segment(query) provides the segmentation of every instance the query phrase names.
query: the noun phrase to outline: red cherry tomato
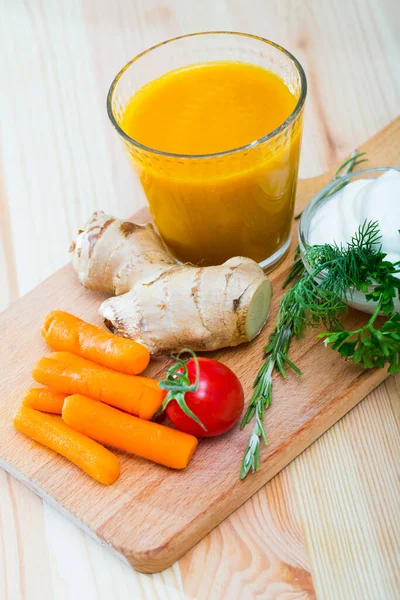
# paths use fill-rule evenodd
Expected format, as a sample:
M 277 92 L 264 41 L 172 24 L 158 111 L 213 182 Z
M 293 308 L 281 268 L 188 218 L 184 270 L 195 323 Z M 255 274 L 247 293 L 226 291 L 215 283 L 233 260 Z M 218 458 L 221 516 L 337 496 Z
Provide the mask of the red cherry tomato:
M 185 392 L 185 401 L 187 406 L 206 427 L 206 431 L 190 417 L 183 412 L 176 400 L 171 400 L 166 409 L 167 415 L 171 422 L 180 430 L 191 434 L 197 437 L 206 437 L 215 436 L 225 433 L 237 423 L 242 412 L 244 404 L 244 396 L 243 389 L 239 380 L 232 370 L 223 364 L 211 359 L 201 357 L 198 358 L 200 370 L 199 386 L 196 392 Z M 188 376 L 191 384 L 196 382 L 196 367 L 194 359 L 190 359 L 187 363 Z

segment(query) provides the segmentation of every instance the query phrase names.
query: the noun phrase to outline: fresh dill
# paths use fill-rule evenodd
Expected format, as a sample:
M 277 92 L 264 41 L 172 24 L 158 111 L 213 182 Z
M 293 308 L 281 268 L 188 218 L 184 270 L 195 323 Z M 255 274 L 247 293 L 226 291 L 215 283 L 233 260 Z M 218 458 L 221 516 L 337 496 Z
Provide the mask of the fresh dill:
M 241 480 L 250 472 L 259 469 L 261 438 L 268 443 L 263 424 L 264 412 L 271 405 L 274 371 L 286 378 L 286 368 L 290 368 L 301 376 L 301 371 L 288 357 L 290 342 L 295 335 L 299 339 L 308 327 L 325 327 L 327 331 L 317 336 L 325 338 L 325 345 L 330 345 L 344 357 L 365 368 L 384 367 L 387 363 L 389 374 L 400 372 L 400 314 L 394 311 L 394 299 L 400 296 L 400 279 L 394 276 L 400 272 L 400 262 L 394 264 L 386 260 L 381 248 L 378 222 L 366 221 L 361 225 L 348 245 L 327 244 L 311 246 L 306 249 L 304 259 L 310 270 L 300 269 L 291 280 L 293 284 L 283 295 L 278 313 L 276 326 L 264 350 L 264 363 L 254 383 L 254 392 L 241 425 L 242 428 L 255 417 L 255 422 L 243 460 L 240 475 Z M 347 309 L 346 298 L 351 297 L 355 290 L 363 292 L 367 300 L 376 302 L 376 309 L 366 324 L 358 330 L 348 331 L 342 326 L 341 317 Z M 382 313 L 386 319 L 382 327 L 376 327 L 376 319 Z

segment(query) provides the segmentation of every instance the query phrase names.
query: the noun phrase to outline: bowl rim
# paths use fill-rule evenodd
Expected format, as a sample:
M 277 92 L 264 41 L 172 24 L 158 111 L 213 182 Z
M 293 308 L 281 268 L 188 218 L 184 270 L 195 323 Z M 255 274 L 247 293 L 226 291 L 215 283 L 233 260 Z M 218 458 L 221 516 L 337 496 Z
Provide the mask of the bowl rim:
M 310 266 L 305 259 L 305 251 L 307 246 L 303 229 L 305 220 L 310 219 L 310 214 L 312 210 L 319 201 L 323 200 L 328 192 L 338 183 L 348 181 L 357 175 L 361 175 L 381 172 L 391 170 L 395 170 L 400 172 L 400 167 L 392 166 L 382 166 L 352 172 L 336 178 L 331 181 L 315 194 L 307 205 L 302 214 L 299 225 L 298 232 L 298 239 L 301 259 L 306 270 L 310 273 Z M 354 303 L 363 304 L 364 293 L 351 286 L 346 295 L 346 300 L 349 305 L 355 307 Z M 319 282 L 324 279 L 326 271 L 321 271 L 314 279 Z M 364 300 L 366 305 L 371 306 L 376 303 Z M 372 285 L 368 287 L 371 291 L 376 286 Z M 363 312 L 370 312 L 359 308 L 357 309 Z M 357 299 L 357 295 L 361 296 Z M 399 298 L 396 302 L 400 302 Z
M 394 166 L 380 166 L 351 172 L 333 179 L 319 190 L 311 199 L 303 211 L 299 222 L 298 233 L 298 239 L 301 256 L 304 266 L 308 271 L 308 267 L 303 258 L 307 244 L 305 229 L 306 225 L 308 225 L 312 214 L 315 207 L 320 201 L 324 200 L 331 189 L 342 182 L 346 182 L 357 176 L 362 176 L 368 174 L 392 170 L 400 172 L 400 167 Z

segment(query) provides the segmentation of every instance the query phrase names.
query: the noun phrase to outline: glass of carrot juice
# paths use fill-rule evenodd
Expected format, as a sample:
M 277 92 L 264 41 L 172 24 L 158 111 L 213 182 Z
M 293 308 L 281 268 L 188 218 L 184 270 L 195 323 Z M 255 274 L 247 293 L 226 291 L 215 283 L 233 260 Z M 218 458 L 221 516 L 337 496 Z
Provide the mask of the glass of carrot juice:
M 110 120 L 121 137 L 143 186 L 155 224 L 169 250 L 179 261 L 203 266 L 219 264 L 234 256 L 249 256 L 268 271 L 281 260 L 289 246 L 298 172 L 303 112 L 307 84 L 303 68 L 293 55 L 273 42 L 252 35 L 228 32 L 210 32 L 192 34 L 170 40 L 147 50 L 129 62 L 116 76 L 108 93 L 107 106 Z

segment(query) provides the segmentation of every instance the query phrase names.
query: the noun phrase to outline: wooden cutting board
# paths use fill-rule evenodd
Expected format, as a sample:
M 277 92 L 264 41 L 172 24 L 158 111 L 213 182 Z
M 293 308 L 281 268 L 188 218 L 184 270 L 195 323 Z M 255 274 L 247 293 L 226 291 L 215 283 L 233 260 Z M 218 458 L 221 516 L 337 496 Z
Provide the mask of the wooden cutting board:
M 120 453 L 121 477 L 113 486 L 105 487 L 92 480 L 71 463 L 16 432 L 12 426 L 12 418 L 24 392 L 32 384 L 31 368 L 40 356 L 49 352 L 40 336 L 41 323 L 46 313 L 58 307 L 100 325 L 97 309 L 104 296 L 86 291 L 80 286 L 70 264 L 59 271 L 0 315 L 1 346 L 0 351 L 0 465 L 102 543 L 108 545 L 125 560 L 142 572 L 157 572 L 169 566 L 275 475 L 388 376 L 385 370 L 366 371 L 346 362 L 316 339 L 316 331 L 308 332 L 304 339 L 292 344 L 291 357 L 305 373 L 301 379 L 291 372 L 285 382 L 277 378 L 274 385 L 274 401 L 265 418 L 270 446 L 262 448 L 261 470 L 240 482 L 238 477 L 241 460 L 250 432 L 250 426 L 243 431 L 236 429 L 219 438 L 202 441 L 188 469 L 182 472 L 175 472 L 138 458 Z M 294 232 L 291 251 L 287 259 L 271 275 L 275 293 L 270 320 L 259 337 L 250 344 L 213 353 L 214 357 L 226 363 L 241 379 L 247 400 L 250 396 L 252 383 L 262 363 L 262 350 L 273 327 L 281 293 L 281 284 L 288 270 L 297 240 Z M 359 148 L 368 152 L 369 166 L 398 165 L 400 161 L 400 117 Z M 297 211 L 332 177 L 333 171 L 322 176 L 298 182 Z M 157 378 L 163 373 L 167 358 L 153 360 L 147 374 Z M 366 318 L 361 313 L 351 312 L 347 320 L 354 328 Z M 139 223 L 148 217 L 143 213 L 138 218 Z

